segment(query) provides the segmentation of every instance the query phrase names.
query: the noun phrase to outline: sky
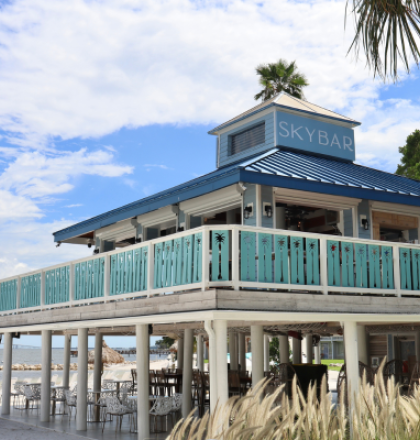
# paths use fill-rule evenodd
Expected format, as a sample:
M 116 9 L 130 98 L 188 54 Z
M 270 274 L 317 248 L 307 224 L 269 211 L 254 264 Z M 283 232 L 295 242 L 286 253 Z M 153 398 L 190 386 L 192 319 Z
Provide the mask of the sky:
M 353 33 L 352 21 L 344 27 L 346 1 L 228 0 L 85 0 L 62 1 L 58 0 L 0 0 L 0 278 L 89 255 L 93 251 L 84 246 L 63 245 L 56 249 L 51 233 L 69 225 L 209 172 L 215 168 L 215 138 L 207 134 L 210 129 L 255 105 L 253 97 L 260 89 L 254 67 L 282 58 L 296 61 L 300 71 L 306 74 L 310 84 L 305 91 L 307 100 L 363 122 L 355 133 L 357 162 L 394 173 L 399 160 L 398 148 L 418 125 L 420 117 L 419 72 L 415 66 L 408 77 L 402 72 L 397 85 L 374 79 L 362 56 L 346 55 Z

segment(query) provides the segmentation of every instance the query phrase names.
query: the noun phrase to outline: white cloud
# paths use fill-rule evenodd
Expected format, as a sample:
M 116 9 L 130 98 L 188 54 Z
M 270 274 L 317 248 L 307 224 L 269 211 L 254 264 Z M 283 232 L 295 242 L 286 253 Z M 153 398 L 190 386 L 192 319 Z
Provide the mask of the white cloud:
M 381 103 L 377 100 L 380 84 L 365 67 L 363 60 L 355 63 L 346 54 L 352 35 L 352 25 L 344 32 L 345 1 L 323 0 L 307 2 L 294 2 L 286 0 L 223 0 L 216 2 L 184 0 L 145 0 L 141 1 L 119 0 L 57 2 L 53 0 L 18 0 L 2 6 L 0 20 L 0 88 L 2 92 L 0 103 L 0 127 L 9 131 L 9 138 L 22 147 L 34 146 L 47 148 L 49 138 L 56 136 L 64 138 L 101 136 L 124 127 L 134 127 L 157 123 L 219 123 L 254 105 L 253 96 L 259 88 L 254 69 L 258 63 L 273 61 L 280 57 L 297 61 L 300 70 L 306 73 L 311 84 L 306 93 L 308 100 L 355 117 L 363 117 L 364 126 L 358 144 L 363 154 L 375 151 L 367 140 L 372 138 L 383 139 L 381 154 L 389 163 L 394 157 L 398 136 L 382 136 L 388 129 L 375 125 L 371 120 L 374 113 L 381 109 Z M 401 121 L 399 128 L 401 132 L 411 125 Z
M 64 245 L 57 248 L 53 241 L 52 233 L 66 227 L 70 224 L 69 221 L 59 221 L 47 223 L 43 223 L 34 221 L 26 221 L 24 222 L 12 222 L 0 223 L 0 236 L 2 236 L 0 250 L 0 279 L 61 263 L 88 256 L 92 254 L 92 249 L 88 249 L 87 246 L 73 245 Z
M 67 205 L 64 207 L 69 208 L 80 207 L 84 205 L 82 204 L 69 204 L 71 205 Z
M 158 168 L 166 170 L 172 169 L 165 165 L 159 164 L 144 164 L 144 167 L 149 168 Z
M 87 152 L 85 148 L 75 152 L 56 153 L 54 156 L 35 151 L 20 154 L 15 161 L 9 165 L 0 177 L 0 188 L 15 191 L 18 195 L 36 198 L 48 196 L 67 192 L 73 188 L 71 178 L 81 175 L 97 175 L 107 177 L 114 177 L 133 172 L 133 167 L 114 164 L 112 153 L 103 151 Z

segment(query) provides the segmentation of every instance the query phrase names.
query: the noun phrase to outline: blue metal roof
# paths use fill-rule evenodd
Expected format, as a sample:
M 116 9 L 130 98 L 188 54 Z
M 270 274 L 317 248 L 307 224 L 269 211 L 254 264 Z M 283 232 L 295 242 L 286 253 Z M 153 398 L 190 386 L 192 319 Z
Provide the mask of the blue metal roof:
M 271 154 L 246 166 L 245 170 L 302 180 L 349 187 L 379 191 L 383 191 L 387 193 L 413 196 L 420 197 L 420 182 L 408 178 L 347 162 L 343 162 L 327 158 L 300 153 L 296 151 L 279 150 Z
M 55 242 L 62 241 L 104 227 L 122 220 L 134 217 L 160 208 L 206 194 L 241 181 L 247 183 L 254 183 L 276 187 L 302 190 L 306 191 L 417 206 L 420 206 L 420 182 L 400 176 L 351 163 L 305 154 L 300 152 L 276 148 L 259 156 L 219 169 L 213 172 L 172 188 L 76 224 L 53 234 Z

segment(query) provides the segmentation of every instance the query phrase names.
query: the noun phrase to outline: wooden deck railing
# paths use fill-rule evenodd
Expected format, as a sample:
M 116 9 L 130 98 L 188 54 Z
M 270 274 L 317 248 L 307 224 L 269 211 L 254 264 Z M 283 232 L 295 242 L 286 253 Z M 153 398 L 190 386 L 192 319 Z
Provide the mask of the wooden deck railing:
M 0 280 L 0 314 L 6 314 L 33 311 L 56 307 L 80 305 L 120 299 L 216 287 L 256 289 L 268 289 L 317 292 L 325 294 L 336 292 L 355 294 L 420 295 L 420 246 L 411 244 L 383 242 L 317 234 L 233 225 L 205 226 L 141 243 L 119 250 L 109 252 L 21 275 Z

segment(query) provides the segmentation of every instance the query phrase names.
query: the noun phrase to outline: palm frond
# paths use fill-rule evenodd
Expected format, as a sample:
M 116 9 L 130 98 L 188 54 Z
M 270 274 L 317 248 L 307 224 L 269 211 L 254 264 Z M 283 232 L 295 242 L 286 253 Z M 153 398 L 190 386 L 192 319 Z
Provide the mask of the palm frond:
M 365 55 L 368 66 L 373 69 L 374 76 L 378 75 L 385 79 L 390 76 L 395 82 L 398 78 L 399 63 L 402 63 L 404 70 L 409 74 L 410 66 L 413 62 L 418 66 L 420 61 L 420 51 L 417 43 L 420 36 L 420 0 L 347 0 L 346 11 L 346 22 L 347 20 L 347 10 L 350 6 L 350 12 L 353 16 L 355 27 L 355 35 L 347 53 L 354 52 L 357 57 L 361 48 Z

